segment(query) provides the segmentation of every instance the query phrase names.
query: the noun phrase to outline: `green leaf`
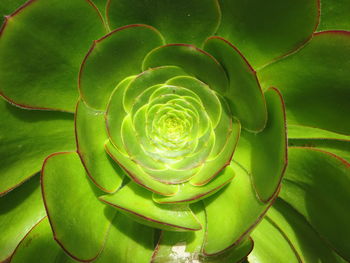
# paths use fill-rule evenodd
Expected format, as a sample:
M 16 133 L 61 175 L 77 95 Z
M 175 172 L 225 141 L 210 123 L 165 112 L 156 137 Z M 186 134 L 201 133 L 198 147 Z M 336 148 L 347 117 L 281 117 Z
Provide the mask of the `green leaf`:
M 283 182 L 283 186 L 279 196 L 305 217 L 308 222 L 322 238 L 344 258 L 350 261 L 350 243 L 348 242 L 350 234 L 350 230 L 347 223 L 350 222 L 350 213 L 347 212 L 350 201 L 350 165 L 342 159 L 329 153 L 323 151 L 310 148 L 289 147 L 289 164 Z
M 320 236 L 305 219 L 305 218 L 284 201 L 278 198 L 272 207 L 268 212 L 266 218 L 281 232 L 294 248 L 300 257 L 301 262 L 344 262 L 329 245 Z M 265 239 L 260 242 L 265 242 Z M 259 229 L 260 225 L 256 228 Z
M 158 31 L 150 26 L 142 25 L 130 25 L 125 27 L 119 28 L 113 31 L 107 35 L 94 42 L 85 58 L 80 70 L 79 79 L 79 87 L 82 98 L 92 107 L 101 110 L 106 108 L 111 93 L 119 82 L 129 76 L 137 74 L 140 72 L 143 59 L 147 53 L 156 47 L 162 45 L 163 41 L 162 37 Z
M 238 161 L 251 175 L 254 186 L 259 198 L 264 202 L 271 200 L 277 191 L 287 164 L 287 147 L 286 124 L 283 100 L 281 95 L 277 89 L 271 88 L 265 94 L 267 103 L 268 121 L 265 128 L 262 132 L 255 134 L 247 132 L 243 132 L 238 144 L 234 159 Z
M 20 6 L 26 2 L 26 0 L 2 0 L 0 3 L 0 26 L 5 20 L 5 16 L 7 16 L 16 11 Z
M 160 1 L 154 0 L 110 0 L 108 10 L 109 26 L 113 28 L 131 24 L 146 24 L 156 27 L 164 36 L 167 43 L 183 43 L 194 44 L 200 47 L 206 38 L 214 34 L 220 22 L 221 14 L 217 1 L 213 0 L 179 0 L 175 1 L 171 0 L 164 0 Z
M 72 263 L 77 262 L 67 255 L 53 238 L 52 235 L 52 231 L 48 220 L 45 216 L 45 218 L 35 225 L 25 237 L 19 244 L 11 259 L 11 263 L 20 263 L 27 262 L 44 263 L 53 262 L 68 263 Z
M 217 34 L 228 40 L 236 46 L 250 62 L 255 69 L 297 48 L 310 38 L 318 23 L 318 0 L 288 0 L 284 1 L 274 0 L 267 1 L 253 0 L 249 1 L 233 0 L 219 0 L 222 13 L 222 20 Z
M 124 213 L 138 222 L 149 226 L 172 231 L 193 231 L 200 230 L 202 226 L 187 205 L 169 205 L 165 204 L 163 205 L 155 203 L 152 199 L 152 193 L 146 189 L 137 185 L 132 180 L 128 184 L 114 194 L 101 196 L 100 200 L 114 207 L 123 213 Z
M 22 107 L 28 108 L 51 109 L 73 112 L 78 96 L 76 86 L 79 67 L 92 40 L 97 38 L 105 32 L 104 26 L 98 13 L 89 1 L 55 0 L 30 1 L 14 14 L 7 18 L 4 26 L 1 31 L 0 54 L 0 93 L 8 100 Z
M 230 85 L 229 88 L 224 95 L 228 100 L 231 108 L 232 114 L 240 120 L 243 128 L 253 131 L 260 131 L 265 127 L 267 119 L 267 114 L 265 100 L 258 81 L 255 72 L 250 65 L 236 47 L 226 40 L 220 37 L 211 37 L 205 41 L 204 49 L 214 56 L 221 64 L 227 73 L 230 81 Z
M 228 79 L 224 70 L 215 58 L 204 51 L 195 47 L 195 46 L 183 44 L 170 44 L 168 45 L 162 46 L 151 51 L 145 58 L 142 66 L 143 70 L 156 67 L 173 65 L 182 68 L 187 73 L 194 76 L 208 85 L 212 89 L 221 94 L 225 92 L 228 88 Z
M 154 229 L 145 226 L 141 224 L 139 224 L 120 213 L 118 213 L 114 219 L 107 237 L 106 243 L 103 250 L 94 263 L 109 263 L 113 262 L 134 263 L 134 262 L 141 263 L 149 263 L 154 249 Z
M 159 203 L 189 203 L 196 202 L 209 196 L 214 194 L 231 181 L 235 175 L 233 169 L 229 166 L 222 171 L 212 180 L 208 183 L 202 186 L 194 186 L 189 183 L 185 183 L 180 185 L 179 190 L 174 196 L 165 196 L 153 193 L 153 200 Z
M 164 231 L 162 232 L 158 243 L 152 258 L 152 263 L 180 263 L 192 262 L 215 263 L 224 263 L 241 262 L 242 258 L 246 257 L 253 248 L 253 243 L 251 239 L 246 240 L 238 245 L 217 256 L 206 256 L 201 253 L 201 250 L 205 235 L 205 228 L 194 232 L 174 232 Z M 205 211 L 202 202 L 199 202 L 190 206 L 203 226 L 206 222 Z
M 298 125 L 288 125 L 288 138 L 291 139 L 297 139 L 316 138 L 333 139 L 346 140 L 350 140 L 350 136 L 337 133 L 326 130 L 308 126 Z
M 290 241 L 269 219 L 266 218 L 261 221 L 256 229 L 252 233 L 252 237 L 254 241 L 254 248 L 248 257 L 249 263 L 268 263 L 272 262 L 287 263 L 297 263 L 301 262 L 300 257 L 292 245 Z
M 263 204 L 257 197 L 250 181 L 248 173 L 236 163 L 232 161 L 231 166 L 236 174 L 234 180 L 227 186 L 217 194 L 203 200 L 205 206 L 207 217 L 207 229 L 205 241 L 203 248 L 204 253 L 208 255 L 217 254 L 238 244 L 246 237 L 256 224 L 258 224 L 271 204 Z
M 0 197 L 0 262 L 6 261 L 7 258 L 11 256 L 19 242 L 24 238 L 28 231 L 46 215 L 42 199 L 39 182 L 39 176 L 35 176 L 21 186 L 4 196 Z
M 350 8 L 350 2 L 347 0 L 339 0 L 335 1 L 329 0 L 321 0 L 321 8 L 320 12 L 321 14 L 320 19 L 320 23 L 317 29 L 318 31 L 327 30 L 350 30 L 350 22 L 349 18 Z
M 312 40 L 305 46 L 297 52 L 281 60 L 266 67 L 258 72 L 258 77 L 263 88 L 267 88 L 272 86 L 280 88 L 285 101 L 288 124 L 311 126 L 336 132 L 350 135 L 350 123 L 347 118 L 350 114 L 349 100 L 350 96 L 350 75 L 347 70 L 350 68 L 350 33 L 346 32 L 326 32 L 315 34 Z
M 31 111 L 18 108 L 11 105 L 0 98 L 0 112 L 1 116 L 0 133 L 0 195 L 5 193 L 16 187 L 41 170 L 42 163 L 47 156 L 54 152 L 75 150 L 74 126 L 73 115 L 66 113 L 42 111 Z
M 102 249 L 106 235 L 114 215 L 114 211 L 104 205 L 98 200 L 97 195 L 101 193 L 90 182 L 87 177 L 83 166 L 77 153 L 72 152 L 70 153 L 56 153 L 47 158 L 43 166 L 42 177 L 42 187 L 43 195 L 48 216 L 55 238 L 66 252 L 73 257 L 80 260 L 89 261 L 95 258 L 99 254 Z
M 80 100 L 77 105 L 76 120 L 75 119 L 76 130 L 77 146 L 78 152 L 89 176 L 97 186 L 106 192 L 115 192 L 121 185 L 123 176 L 123 172 L 117 164 L 109 157 L 104 148 L 104 144 L 108 139 L 108 135 L 106 129 L 106 125 L 104 116 L 104 112 L 94 110 L 88 107 L 84 101 Z
M 131 160 L 129 156 L 125 155 L 121 152 L 109 142 L 105 144 L 105 148 L 107 152 L 115 162 L 117 162 L 119 165 L 133 181 L 149 190 L 162 195 L 170 196 L 176 194 L 178 191 L 178 185 L 170 185 L 157 181 L 144 171 L 138 164 Z

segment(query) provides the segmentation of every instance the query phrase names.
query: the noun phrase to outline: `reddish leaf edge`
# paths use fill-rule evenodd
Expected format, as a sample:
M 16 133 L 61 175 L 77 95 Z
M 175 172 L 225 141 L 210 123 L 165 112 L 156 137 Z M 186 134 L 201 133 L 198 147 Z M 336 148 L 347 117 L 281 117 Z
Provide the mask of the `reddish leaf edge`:
M 236 51 L 245 62 L 249 69 L 253 75 L 258 86 L 260 94 L 262 95 L 264 104 L 265 114 L 267 116 L 267 108 L 264 93 L 262 90 L 260 83 L 257 76 L 257 73 L 243 54 L 238 48 L 229 41 L 222 37 L 218 36 L 211 36 L 205 40 L 204 44 L 204 46 L 206 42 L 211 39 L 217 39 L 221 40 L 227 44 Z M 244 127 L 243 128 L 248 131 L 253 133 L 257 133 L 263 130 L 266 126 L 267 121 L 267 117 L 266 118 L 264 124 L 260 130 L 251 130 Z M 228 74 L 224 68 L 227 78 L 229 78 Z
M 42 198 L 48 219 L 53 235 L 54 240 L 58 243 L 61 248 L 72 258 L 80 262 L 90 262 L 96 259 L 101 253 L 102 252 L 107 239 L 108 233 L 111 226 L 113 219 L 109 224 L 108 230 L 107 232 L 100 249 L 97 254 L 97 255 L 90 259 L 81 259 L 72 254 L 65 246 L 62 242 L 57 236 L 56 232 L 53 226 L 54 225 L 51 220 L 49 211 L 45 196 L 44 180 L 45 176 L 44 170 L 47 162 L 50 158 L 56 156 L 56 155 L 69 154 L 77 154 L 77 152 L 75 151 L 70 151 L 66 152 L 59 152 L 51 154 L 50 155 L 46 157 L 42 166 L 40 182 L 41 184 L 41 188 Z
M 98 188 L 107 193 L 113 193 L 117 191 L 120 187 L 121 186 L 119 186 L 114 189 L 107 189 L 100 185 L 95 179 L 92 175 L 88 168 L 80 151 L 79 145 L 79 141 L 77 133 L 77 122 L 78 110 L 77 112 L 78 107 L 81 102 L 82 99 L 80 97 L 77 102 L 76 107 L 74 119 L 74 125 L 75 129 L 74 130 L 75 134 L 75 138 L 77 150 L 76 151 L 86 172 L 86 173 L 91 180 Z M 86 103 L 85 100 L 84 103 Z
M 19 247 L 24 241 L 31 232 L 45 219 L 47 218 L 47 216 L 43 216 L 42 218 L 38 220 L 39 221 L 35 223 L 28 231 L 25 235 L 20 241 L 17 245 L 15 249 L 9 257 L 0 263 L 6 263 L 6 262 L 10 263 L 11 262 Z
M 248 173 L 250 175 L 253 187 L 259 200 L 264 203 L 268 203 L 269 202 L 275 197 L 277 192 L 279 192 L 279 189 L 284 175 L 288 165 L 288 140 L 287 123 L 285 107 L 285 105 L 282 94 L 281 93 L 278 89 L 274 87 L 270 87 L 270 88 L 266 90 L 266 92 L 272 90 L 276 92 L 280 99 L 282 105 L 282 109 L 284 122 L 284 137 L 285 135 L 284 145 L 285 153 L 284 158 L 284 162 L 282 170 L 280 175 L 279 176 L 278 184 L 275 190 L 270 196 L 269 198 L 265 199 L 262 198 L 254 182 L 254 180 L 252 174 Z
M 317 29 L 320 23 L 321 15 L 321 0 L 316 0 L 317 8 L 317 15 L 316 20 L 317 20 L 313 30 L 313 32 L 310 36 L 290 50 L 283 54 L 275 58 L 261 66 L 256 69 L 256 71 L 260 71 L 266 67 L 287 57 L 299 51 L 311 41 L 316 33 L 317 33 Z
M 246 238 L 261 221 L 265 216 L 268 211 L 272 206 L 277 198 L 281 188 L 281 185 L 279 185 L 278 189 L 275 194 L 274 198 L 272 198 L 269 204 L 257 218 L 255 222 L 248 227 L 237 239 L 232 244 L 221 250 L 217 252 L 213 253 L 207 253 L 203 247 L 202 251 L 204 255 L 209 256 L 214 256 L 219 255 L 234 247 L 240 243 L 244 238 Z M 207 232 L 206 230 L 204 240 L 204 245 L 207 241 Z M 242 169 L 246 169 L 236 162 L 235 163 L 238 164 Z M 207 213 L 206 215 L 206 222 L 207 220 Z

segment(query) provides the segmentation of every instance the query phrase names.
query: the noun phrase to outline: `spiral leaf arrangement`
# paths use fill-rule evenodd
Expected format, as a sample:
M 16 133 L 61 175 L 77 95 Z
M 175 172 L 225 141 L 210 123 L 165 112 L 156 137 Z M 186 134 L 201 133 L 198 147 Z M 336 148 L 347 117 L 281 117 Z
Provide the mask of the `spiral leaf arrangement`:
M 337 24 L 329 22 L 333 16 L 331 4 L 314 0 L 279 2 L 212 0 L 189 1 L 153 0 L 30 0 L 25 3 L 4 0 L 0 5 L 2 12 L 12 12 L 4 21 L 0 33 L 0 80 L 2 125 L 0 129 L 0 137 L 4 142 L 1 150 L 0 203 L 0 262 L 91 262 L 102 263 L 125 262 L 151 262 L 155 263 L 192 262 L 343 262 L 350 259 L 349 230 L 344 229 L 350 216 L 343 213 L 350 201 L 349 144 L 350 124 L 344 120 L 350 113 L 348 106 L 350 80 L 344 69 L 349 69 L 349 31 L 325 31 L 339 26 L 348 30 L 350 23 L 343 17 L 350 5 L 345 3 L 339 4 Z M 320 202 L 329 191 L 333 195 L 323 205 L 337 217 L 332 218 L 325 212 Z M 310 98 L 317 91 L 318 96 Z

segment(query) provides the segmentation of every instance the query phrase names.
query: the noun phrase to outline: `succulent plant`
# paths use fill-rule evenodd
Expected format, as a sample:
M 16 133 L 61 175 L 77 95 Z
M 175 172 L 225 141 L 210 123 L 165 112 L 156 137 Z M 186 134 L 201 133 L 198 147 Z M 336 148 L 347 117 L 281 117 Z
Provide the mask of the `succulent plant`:
M 1 96 L 0 155 L 0 262 L 94 262 L 98 263 L 237 262 L 350 262 L 350 113 L 350 19 L 350 2 L 345 0 L 251 1 L 233 0 L 28 0 L 1 0 L 0 12 L 5 15 L 0 33 L 0 92 Z

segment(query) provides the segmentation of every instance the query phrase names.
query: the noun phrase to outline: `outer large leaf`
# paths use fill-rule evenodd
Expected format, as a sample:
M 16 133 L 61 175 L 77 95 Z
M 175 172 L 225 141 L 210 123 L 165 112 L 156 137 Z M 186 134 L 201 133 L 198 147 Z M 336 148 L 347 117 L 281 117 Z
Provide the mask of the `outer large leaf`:
M 318 0 L 287 0 L 283 1 L 275 0 L 264 1 L 258 0 L 243 1 L 239 0 L 219 0 L 222 12 L 222 20 L 218 32 L 219 35 L 227 39 L 241 50 L 251 64 L 256 68 L 299 47 L 304 42 L 309 39 L 316 27 L 318 22 Z
M 321 237 L 343 257 L 347 260 L 350 260 L 350 245 L 349 241 L 350 231 L 348 224 L 350 221 L 349 205 L 350 201 L 350 165 L 342 159 L 331 154 L 320 150 L 315 150 L 311 148 L 295 148 L 291 147 L 289 151 L 289 165 L 286 172 L 280 197 L 287 202 L 301 214 L 302 214 Z
M 11 259 L 11 263 L 21 263 L 26 262 L 45 263 L 51 262 L 68 263 L 72 263 L 77 262 L 67 255 L 53 238 L 52 235 L 52 231 L 48 220 L 49 219 L 45 218 L 33 227 L 23 240 L 19 244 L 14 254 Z
M 7 18 L 5 26 L 1 29 L 0 54 L 0 91 L 3 96 L 21 106 L 31 108 L 44 108 L 73 111 L 75 106 L 78 95 L 76 87 L 78 69 L 92 40 L 97 38 L 103 34 L 105 30 L 98 13 L 88 0 L 30 0 L 19 10 Z
M 204 40 L 215 32 L 220 21 L 221 13 L 217 1 L 213 0 L 164 0 L 160 1 L 156 0 L 110 0 L 108 10 L 109 26 L 114 28 L 130 24 L 147 24 L 156 27 L 165 37 L 167 43 L 187 43 L 201 46 Z
M 350 134 L 350 123 L 348 120 L 350 113 L 349 101 L 350 95 L 350 74 L 347 73 L 350 66 L 350 32 L 337 32 L 328 31 L 316 34 L 313 38 L 307 45 L 297 52 L 279 61 L 270 65 L 258 72 L 258 77 L 264 89 L 272 86 L 279 87 L 285 100 L 288 124 L 296 124 L 312 126 L 341 133 Z
M 37 176 L 32 178 L 21 186 L 6 195 L 0 198 L 0 262 L 2 262 L 12 254 L 18 244 L 31 228 L 45 216 L 45 211 L 42 200 L 39 183 L 39 176 Z
M 75 150 L 74 127 L 73 115 L 66 113 L 24 110 L 13 106 L 1 99 L 0 100 L 0 113 L 1 117 L 0 128 L 0 195 L 12 189 L 22 183 L 41 169 L 42 163 L 46 156 L 54 152 Z
M 70 254 L 72 257 L 80 260 L 89 261 L 95 258 L 99 254 L 102 249 L 106 235 L 114 215 L 114 211 L 101 203 L 98 199 L 96 195 L 101 194 L 95 186 L 91 184 L 87 177 L 83 166 L 77 153 L 76 152 L 54 154 L 47 158 L 43 166 L 42 175 L 42 190 L 47 212 L 55 238 L 66 252 Z

